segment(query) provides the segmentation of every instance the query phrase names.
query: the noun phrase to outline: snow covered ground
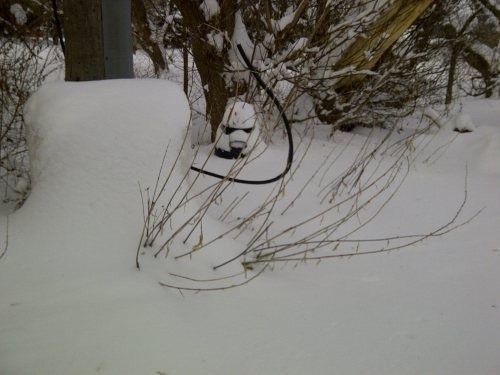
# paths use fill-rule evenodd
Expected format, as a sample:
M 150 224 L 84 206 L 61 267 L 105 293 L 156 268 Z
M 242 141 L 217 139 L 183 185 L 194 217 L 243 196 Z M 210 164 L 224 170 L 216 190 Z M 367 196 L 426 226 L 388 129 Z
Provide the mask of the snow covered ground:
M 468 224 L 449 233 L 399 251 L 302 264 L 286 263 L 269 269 L 247 285 L 223 291 L 192 293 L 160 286 L 159 282 L 206 287 L 212 285 L 174 277 L 169 272 L 203 278 L 242 271 L 238 261 L 215 273 L 211 267 L 241 251 L 250 233 L 227 237 L 200 251 L 191 259 L 153 258 L 150 248 L 140 254 L 141 270 L 135 269 L 135 256 L 143 222 L 140 190 L 153 185 L 167 145 L 166 163 L 171 165 L 182 148 L 182 157 L 172 176 L 172 183 L 188 189 L 184 179 L 193 150 L 182 146 L 189 117 L 188 107 L 180 88 L 162 80 L 51 84 L 42 89 L 28 105 L 34 166 L 33 191 L 23 208 L 7 217 L 1 217 L 0 244 L 8 243 L 0 264 L 0 374 L 385 374 L 470 374 L 495 375 L 500 373 L 500 180 L 500 107 L 497 100 L 469 100 L 462 109 L 475 125 L 474 132 L 458 134 L 447 125 L 422 137 L 421 145 L 427 145 L 418 156 L 398 194 L 357 236 L 370 238 L 428 232 L 453 217 L 467 190 L 467 203 L 459 219 L 466 220 L 482 209 L 481 214 Z M 284 210 L 334 146 L 342 150 L 334 168 L 322 173 L 333 174 L 353 160 L 368 137 L 365 129 L 327 139 L 319 128 L 300 166 L 277 205 Z M 224 206 L 213 205 L 204 223 L 205 238 L 225 230 L 229 222 L 259 203 L 272 187 L 245 187 L 229 186 L 221 199 L 227 203 L 249 191 L 243 203 L 221 222 L 217 220 Z M 286 142 L 276 141 L 242 173 L 246 178 L 269 177 L 283 168 L 286 158 Z M 321 209 L 317 180 L 283 216 L 277 228 L 291 225 Z M 231 162 L 210 158 L 206 168 L 223 171 Z M 215 180 L 200 176 L 194 184 L 198 191 Z M 307 135 L 296 152 L 299 161 L 310 139 Z M 172 253 L 181 253 L 191 247 L 176 241 Z M 178 214 L 187 218 L 198 202 L 194 201 Z M 211 153 L 208 145 L 200 150 L 198 162 Z M 224 285 L 244 280 L 242 276 Z

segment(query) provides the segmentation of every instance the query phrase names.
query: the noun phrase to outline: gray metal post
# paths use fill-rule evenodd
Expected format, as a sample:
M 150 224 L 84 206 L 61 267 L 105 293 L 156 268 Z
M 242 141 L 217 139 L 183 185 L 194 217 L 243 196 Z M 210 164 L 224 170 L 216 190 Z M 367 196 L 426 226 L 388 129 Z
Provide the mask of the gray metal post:
M 134 78 L 133 63 L 132 41 L 131 18 L 131 4 L 130 0 L 101 0 L 102 20 L 103 46 L 104 61 L 105 79 Z

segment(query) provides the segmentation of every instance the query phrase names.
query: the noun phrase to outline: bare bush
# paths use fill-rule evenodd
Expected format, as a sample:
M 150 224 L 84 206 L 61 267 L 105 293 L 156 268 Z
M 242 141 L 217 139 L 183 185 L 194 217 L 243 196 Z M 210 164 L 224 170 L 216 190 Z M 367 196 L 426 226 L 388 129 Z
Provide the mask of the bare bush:
M 213 276 L 203 278 L 196 272 L 171 272 L 172 281 L 161 281 L 162 285 L 183 291 L 222 290 L 246 284 L 278 264 L 293 266 L 330 259 L 382 253 L 408 248 L 422 241 L 444 235 L 472 220 L 461 218 L 467 199 L 467 187 L 464 186 L 464 199 L 443 223 L 433 223 L 433 228 L 412 228 L 415 232 L 402 234 L 389 231 L 375 238 L 366 234 L 366 230 L 392 200 L 406 180 L 412 165 L 432 141 L 427 134 L 433 123 L 422 117 L 411 130 L 402 130 L 400 121 L 392 121 L 383 129 L 374 128 L 363 134 L 338 133 L 328 139 L 330 132 L 327 126 L 305 127 L 295 143 L 297 150 L 292 171 L 280 181 L 265 187 L 234 186 L 230 179 L 236 176 L 246 178 L 253 162 L 258 165 L 262 153 L 273 152 L 273 143 L 281 143 L 279 132 L 275 132 L 267 148 L 257 150 L 247 158 L 223 163 L 227 177 L 220 181 L 190 171 L 181 178 L 173 179 L 175 166 L 162 164 L 156 183 L 143 191 L 144 217 L 143 236 L 137 250 L 137 264 L 142 247 L 151 247 L 151 255 L 165 257 L 173 269 L 178 261 L 189 261 L 205 255 L 218 260 L 213 265 Z M 194 159 L 197 166 L 208 169 L 213 168 L 212 146 L 200 146 Z M 310 147 L 318 147 L 318 142 L 327 142 L 329 146 L 323 160 L 308 160 Z M 239 250 L 227 253 L 223 251 L 224 239 L 231 239 Z M 357 150 L 354 159 L 347 159 L 345 153 Z M 213 226 L 214 221 L 223 222 L 222 226 Z
M 0 39 L 0 180 L 4 202 L 16 207 L 22 205 L 30 190 L 30 179 L 28 153 L 27 152 L 23 111 L 25 103 L 30 95 L 45 79 L 49 75 L 60 67 L 59 56 L 55 48 L 44 42 L 22 38 L 10 37 Z

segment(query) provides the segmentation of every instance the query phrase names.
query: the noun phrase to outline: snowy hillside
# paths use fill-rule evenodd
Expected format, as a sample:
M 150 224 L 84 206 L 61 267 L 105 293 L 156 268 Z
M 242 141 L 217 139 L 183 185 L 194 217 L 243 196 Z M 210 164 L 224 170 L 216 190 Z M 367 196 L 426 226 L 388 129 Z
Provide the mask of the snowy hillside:
M 466 196 L 465 206 L 450 227 L 457 229 L 394 252 L 306 262 L 282 262 L 270 267 L 245 286 L 219 291 L 193 293 L 159 285 L 164 284 L 204 289 L 242 283 L 258 274 L 260 268 L 244 271 L 240 259 L 214 271 L 213 267 L 239 255 L 259 223 L 251 223 L 242 230 L 215 241 L 199 251 L 176 260 L 176 256 L 197 248 L 198 232 L 184 244 L 181 237 L 172 242 L 169 255 L 152 256 L 158 248 L 140 248 L 140 270 L 135 269 L 136 252 L 142 229 L 145 192 L 153 189 L 164 154 L 166 165 L 175 165 L 166 193 L 177 191 L 201 192 L 217 180 L 188 172 L 191 161 L 221 173 L 230 170 L 233 162 L 212 157 L 210 145 L 195 152 L 185 143 L 190 111 L 181 89 L 169 82 L 154 80 L 115 81 L 84 83 L 57 83 L 44 86 L 28 104 L 34 190 L 24 206 L 13 214 L 1 217 L 0 258 L 0 371 L 1 375 L 28 374 L 322 374 L 468 374 L 495 375 L 500 373 L 500 143 L 500 107 L 497 100 L 467 101 L 458 122 L 473 132 L 459 133 L 443 120 L 443 128 L 434 127 L 418 139 L 407 179 L 378 215 L 354 235 L 366 239 L 429 233 L 452 219 Z M 313 215 L 326 206 L 321 194 L 328 182 L 351 163 L 368 141 L 385 136 L 385 131 L 361 129 L 328 138 L 329 129 L 318 127 L 315 132 L 297 131 L 294 174 L 276 204 L 275 234 Z M 202 224 L 205 244 L 215 238 L 261 203 L 280 183 L 260 187 L 229 185 L 210 209 Z M 269 178 L 282 170 L 286 160 L 286 141 L 276 139 L 240 173 L 245 178 Z M 177 211 L 173 223 L 183 223 L 202 205 L 204 194 Z M 314 231 L 339 213 L 329 214 L 297 230 Z M 363 209 L 353 220 L 367 220 L 380 206 Z M 378 156 L 380 169 L 394 161 L 391 155 Z M 228 205 L 239 198 L 242 203 L 226 215 Z M 234 276 L 217 282 L 200 282 L 196 280 Z M 304 234 L 286 232 L 283 242 Z M 323 167 L 314 174 L 326 157 L 336 161 Z M 357 251 L 355 243 L 342 251 Z M 347 222 L 346 233 L 354 227 Z M 161 236 L 169 237 L 168 227 Z

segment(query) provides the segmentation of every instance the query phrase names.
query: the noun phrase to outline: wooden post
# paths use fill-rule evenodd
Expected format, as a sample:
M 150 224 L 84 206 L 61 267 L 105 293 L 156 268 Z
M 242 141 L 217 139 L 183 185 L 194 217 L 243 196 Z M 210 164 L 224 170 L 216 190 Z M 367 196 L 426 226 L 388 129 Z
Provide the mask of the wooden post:
M 64 9 L 66 49 L 65 54 L 65 67 L 66 81 L 86 81 L 119 78 L 133 78 L 130 0 L 65 0 Z
M 101 4 L 100 0 L 87 0 L 83 1 L 75 0 L 65 0 L 64 5 L 64 30 L 66 42 L 65 47 L 65 77 L 66 81 L 79 81 L 100 80 L 105 78 L 103 47 L 101 11 Z

